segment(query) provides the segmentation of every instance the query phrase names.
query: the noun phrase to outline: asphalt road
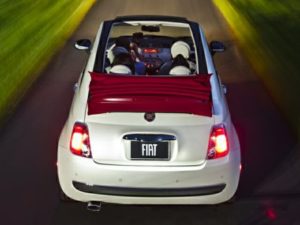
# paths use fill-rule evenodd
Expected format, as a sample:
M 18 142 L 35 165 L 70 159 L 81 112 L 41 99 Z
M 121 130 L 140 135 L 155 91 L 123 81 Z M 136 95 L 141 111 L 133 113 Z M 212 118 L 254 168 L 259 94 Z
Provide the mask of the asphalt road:
M 145 0 L 141 1 L 119 0 L 103 0 L 96 3 L 79 28 L 66 44 L 62 50 L 57 54 L 25 97 L 14 114 L 0 132 L 0 174 L 1 224 L 9 225 L 50 224 L 170 224 L 238 224 L 244 225 L 257 224 L 300 224 L 297 214 L 300 205 L 299 196 L 290 194 L 296 192 L 290 187 L 279 193 L 278 185 L 272 185 L 269 176 L 276 177 L 276 171 L 284 165 L 289 164 L 290 157 L 296 147 L 296 141 L 291 134 L 285 121 L 251 68 L 240 52 L 230 30 L 210 0 Z M 241 143 L 243 162 L 243 170 L 236 203 L 217 206 L 132 206 L 104 205 L 103 212 L 95 214 L 85 210 L 85 205 L 80 203 L 60 203 L 58 199 L 58 190 L 56 180 L 56 149 L 58 137 L 68 113 L 72 98 L 72 88 L 78 77 L 87 59 L 87 54 L 76 51 L 73 47 L 74 41 L 80 38 L 89 38 L 93 40 L 101 20 L 129 14 L 151 14 L 183 16 L 199 22 L 206 32 L 208 40 L 219 40 L 224 42 L 227 47 L 226 53 L 215 55 L 215 62 L 222 79 L 228 88 L 228 101 L 231 111 L 233 120 L 237 128 Z M 284 178 L 278 182 L 284 187 Z

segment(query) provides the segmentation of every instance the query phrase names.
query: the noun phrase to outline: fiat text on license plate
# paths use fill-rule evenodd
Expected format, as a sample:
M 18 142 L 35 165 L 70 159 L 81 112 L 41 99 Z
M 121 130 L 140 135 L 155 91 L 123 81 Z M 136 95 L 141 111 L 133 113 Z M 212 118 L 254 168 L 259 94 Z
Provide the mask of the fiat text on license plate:
M 170 156 L 169 151 L 169 143 L 167 142 L 146 142 L 136 141 L 132 141 L 131 144 L 131 159 L 136 159 L 163 160 L 168 160 Z

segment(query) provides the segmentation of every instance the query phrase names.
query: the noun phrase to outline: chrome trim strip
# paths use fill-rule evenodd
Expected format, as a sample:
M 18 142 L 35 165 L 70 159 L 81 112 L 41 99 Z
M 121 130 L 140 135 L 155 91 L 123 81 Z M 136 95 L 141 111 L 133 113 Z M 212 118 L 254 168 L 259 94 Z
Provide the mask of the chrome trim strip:
M 124 138 L 122 139 L 126 140 L 135 141 L 139 141 L 144 142 L 142 141 L 153 142 L 168 141 L 172 141 L 176 140 L 176 137 L 172 135 L 160 134 L 129 134 L 122 137 Z

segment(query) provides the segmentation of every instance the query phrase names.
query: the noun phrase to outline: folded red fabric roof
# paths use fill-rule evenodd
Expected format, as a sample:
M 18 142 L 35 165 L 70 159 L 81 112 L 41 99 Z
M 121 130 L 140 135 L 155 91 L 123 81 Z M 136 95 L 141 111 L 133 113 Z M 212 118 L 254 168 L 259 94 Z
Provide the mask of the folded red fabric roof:
M 91 80 L 89 88 L 88 109 L 88 114 L 90 115 L 111 112 L 145 112 L 168 113 L 188 113 L 212 117 L 212 108 L 210 78 L 210 74 L 205 74 L 190 76 L 156 76 L 122 75 L 116 75 L 97 73 L 91 72 Z

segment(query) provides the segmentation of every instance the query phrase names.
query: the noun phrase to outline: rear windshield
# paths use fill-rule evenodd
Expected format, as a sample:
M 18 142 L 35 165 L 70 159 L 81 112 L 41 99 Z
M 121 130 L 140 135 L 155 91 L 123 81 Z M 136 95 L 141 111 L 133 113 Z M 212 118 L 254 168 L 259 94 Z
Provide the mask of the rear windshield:
M 122 22 L 114 23 L 111 28 L 106 46 L 106 57 L 104 66 L 107 73 L 120 73 L 140 75 L 170 75 L 170 72 L 185 75 L 198 73 L 197 66 L 198 62 L 194 39 L 191 30 L 190 25 L 186 23 L 162 22 L 138 22 Z M 129 67 L 128 72 L 122 65 Z M 173 69 L 177 65 L 177 70 Z M 112 68 L 116 66 L 117 69 Z M 130 55 L 132 59 L 128 56 Z

